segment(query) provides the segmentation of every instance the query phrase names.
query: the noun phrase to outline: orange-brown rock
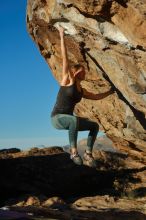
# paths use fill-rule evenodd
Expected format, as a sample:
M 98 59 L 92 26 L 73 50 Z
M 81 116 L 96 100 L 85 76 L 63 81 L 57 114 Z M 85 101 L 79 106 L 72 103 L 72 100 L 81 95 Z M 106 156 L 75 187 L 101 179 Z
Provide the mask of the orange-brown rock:
M 82 99 L 80 103 L 76 105 L 75 112 L 79 116 L 91 118 L 99 123 L 101 128 L 114 143 L 117 148 L 128 153 L 140 152 L 143 158 L 145 158 L 146 152 L 146 30 L 146 2 L 143 0 L 138 1 L 132 0 L 102 0 L 96 1 L 80 0 L 28 0 L 27 11 L 27 23 L 28 31 L 37 45 L 42 55 L 46 60 L 56 80 L 60 81 L 61 77 L 62 59 L 60 55 L 60 40 L 57 27 L 60 23 L 65 29 L 65 40 L 67 45 L 69 60 L 73 63 L 80 62 L 85 66 L 86 72 L 86 79 L 82 84 L 87 90 L 95 93 L 99 93 L 107 91 L 112 87 L 115 89 L 115 93 L 101 100 L 90 100 Z

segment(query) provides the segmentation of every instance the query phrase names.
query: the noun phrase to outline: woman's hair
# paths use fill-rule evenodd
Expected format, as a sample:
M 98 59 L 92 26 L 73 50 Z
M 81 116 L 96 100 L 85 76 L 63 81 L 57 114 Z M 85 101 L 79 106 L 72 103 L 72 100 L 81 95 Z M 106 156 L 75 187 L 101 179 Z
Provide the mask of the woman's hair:
M 79 64 L 74 64 L 70 66 L 71 71 L 74 72 L 78 71 L 80 68 L 84 68 L 83 65 Z

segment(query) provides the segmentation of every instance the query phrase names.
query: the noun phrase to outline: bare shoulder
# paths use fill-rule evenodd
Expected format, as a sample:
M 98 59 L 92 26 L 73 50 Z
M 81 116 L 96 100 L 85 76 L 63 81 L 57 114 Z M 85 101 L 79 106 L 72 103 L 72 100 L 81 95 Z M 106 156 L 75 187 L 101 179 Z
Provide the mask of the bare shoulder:
M 69 83 L 65 83 L 61 81 L 60 84 L 60 86 L 70 86 L 74 84 L 73 80 L 72 82 L 70 81 Z

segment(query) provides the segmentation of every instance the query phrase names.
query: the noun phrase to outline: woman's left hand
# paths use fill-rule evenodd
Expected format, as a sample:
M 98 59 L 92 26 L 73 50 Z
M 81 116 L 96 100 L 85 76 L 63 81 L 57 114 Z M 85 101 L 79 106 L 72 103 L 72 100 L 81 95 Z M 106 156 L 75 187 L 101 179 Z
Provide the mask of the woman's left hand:
M 61 35 L 64 35 L 64 28 L 63 27 L 59 25 L 58 30 Z

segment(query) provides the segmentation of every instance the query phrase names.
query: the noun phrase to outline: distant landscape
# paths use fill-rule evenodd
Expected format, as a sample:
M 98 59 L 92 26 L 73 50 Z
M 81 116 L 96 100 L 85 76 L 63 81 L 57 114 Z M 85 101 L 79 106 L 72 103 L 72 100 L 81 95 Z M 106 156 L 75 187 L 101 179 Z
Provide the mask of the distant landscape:
M 93 150 L 100 150 L 113 152 L 117 152 L 117 151 L 113 146 L 113 144 L 111 140 L 105 135 L 98 137 L 95 142 Z M 7 148 L 3 148 L 1 145 L 0 153 L 4 153 L 2 152 L 9 153 L 16 153 L 21 151 L 25 151 L 29 150 L 28 151 L 32 149 L 38 149 L 36 148 L 40 149 L 47 148 L 58 147 L 56 146 L 43 145 L 43 144 L 41 145 L 36 145 L 23 150 L 22 150 L 21 146 L 19 149 L 19 147 Z M 85 150 L 87 142 L 87 139 L 83 139 L 79 141 L 78 142 L 78 150 L 81 155 L 83 155 L 83 153 Z M 69 153 L 70 146 L 68 145 L 64 145 L 66 146 L 57 146 L 59 147 L 61 147 L 64 151 Z
M 113 146 L 113 144 L 111 140 L 105 135 L 98 137 L 95 142 L 94 145 L 93 151 L 94 150 L 100 150 L 112 152 L 117 152 L 117 151 Z M 87 139 L 83 139 L 79 141 L 78 144 L 78 149 L 80 154 L 83 155 L 84 150 L 85 151 Z M 69 145 L 65 146 L 62 148 L 67 152 L 69 152 Z

